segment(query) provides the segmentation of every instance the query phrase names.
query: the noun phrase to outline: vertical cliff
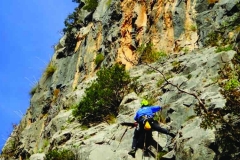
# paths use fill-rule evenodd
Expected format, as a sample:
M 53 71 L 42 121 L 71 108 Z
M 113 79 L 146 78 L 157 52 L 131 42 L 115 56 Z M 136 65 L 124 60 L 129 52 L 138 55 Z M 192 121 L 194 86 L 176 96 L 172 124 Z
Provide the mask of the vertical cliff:
M 14 130 L 2 150 L 1 159 L 43 159 L 46 154 L 55 149 L 68 149 L 76 153 L 76 159 L 104 160 L 109 159 L 134 159 L 126 153 L 131 147 L 133 129 L 119 125 L 120 122 L 127 121 L 132 122 L 134 113 L 139 107 L 140 99 L 146 97 L 152 100 L 154 104 L 163 106 L 162 116 L 170 121 L 163 121 L 162 126 L 167 127 L 178 136 L 171 140 L 168 136 L 154 133 L 154 139 L 164 148 L 162 152 L 164 159 L 215 159 L 222 151 L 215 146 L 216 138 L 214 129 L 206 129 L 201 128 L 202 117 L 195 111 L 199 106 L 198 98 L 204 101 L 208 110 L 214 110 L 223 109 L 228 101 L 221 92 L 222 88 L 221 83 L 226 83 L 228 76 L 221 77 L 227 64 L 232 68 L 237 65 L 231 61 L 239 54 L 240 41 L 239 35 L 240 7 L 239 0 L 115 0 L 99 0 L 96 8 L 89 10 L 83 9 L 90 1 L 82 0 L 75 12 L 76 18 L 55 47 L 55 51 L 48 67 L 32 93 L 30 105 L 22 121 Z M 86 89 L 96 78 L 96 72 L 104 67 L 109 67 L 116 63 L 124 64 L 130 75 L 137 83 L 137 89 L 124 97 L 119 107 L 119 113 L 114 124 L 103 122 L 85 129 L 72 114 L 72 109 L 83 97 Z M 197 95 L 197 97 L 181 92 L 177 88 L 166 82 L 160 73 L 164 74 L 171 83 L 175 84 L 185 91 Z M 217 53 L 218 48 L 231 45 L 231 49 Z M 104 57 L 99 63 L 95 62 L 100 53 Z M 151 59 L 150 53 L 157 54 L 157 58 Z M 139 149 L 136 159 L 141 159 L 141 153 Z M 145 63 L 149 64 L 156 69 L 152 70 Z M 155 154 L 156 150 L 152 149 Z

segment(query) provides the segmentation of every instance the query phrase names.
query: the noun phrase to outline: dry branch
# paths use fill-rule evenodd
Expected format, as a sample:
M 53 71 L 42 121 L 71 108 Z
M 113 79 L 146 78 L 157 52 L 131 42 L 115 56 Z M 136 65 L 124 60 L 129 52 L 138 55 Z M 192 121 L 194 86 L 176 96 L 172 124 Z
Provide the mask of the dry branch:
M 197 99 L 198 103 L 199 103 L 200 111 L 202 111 L 206 114 L 208 114 L 208 111 L 205 106 L 203 101 L 197 96 L 197 94 L 185 91 L 186 90 L 181 89 L 178 85 L 174 84 L 168 80 L 162 72 L 158 69 L 146 63 L 142 63 L 143 65 L 147 66 L 152 69 L 156 71 L 161 74 L 165 82 L 170 85 L 176 88 L 179 92 L 184 93 L 185 93 L 192 96 Z M 135 66 L 138 64 L 136 63 L 135 63 L 128 58 L 127 58 L 125 54 L 124 54 L 126 61 L 130 62 L 130 63 Z

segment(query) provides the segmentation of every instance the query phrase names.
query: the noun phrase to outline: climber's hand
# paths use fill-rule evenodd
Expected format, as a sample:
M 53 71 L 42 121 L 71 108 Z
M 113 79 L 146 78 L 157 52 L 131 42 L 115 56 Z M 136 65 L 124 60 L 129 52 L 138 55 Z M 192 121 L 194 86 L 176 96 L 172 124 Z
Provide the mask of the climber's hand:
M 138 123 L 136 122 L 134 122 L 134 127 L 137 127 L 138 125 Z

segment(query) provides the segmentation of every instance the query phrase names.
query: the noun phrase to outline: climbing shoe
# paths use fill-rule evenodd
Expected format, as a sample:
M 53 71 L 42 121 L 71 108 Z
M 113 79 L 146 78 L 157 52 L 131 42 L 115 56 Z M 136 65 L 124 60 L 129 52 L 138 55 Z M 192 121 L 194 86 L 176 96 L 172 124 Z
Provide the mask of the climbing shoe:
M 148 150 L 144 150 L 143 153 L 144 157 L 149 157 L 150 155 L 149 156 L 149 151 Z
M 135 157 L 136 149 L 134 147 L 132 150 L 127 153 L 132 156 L 134 159 Z

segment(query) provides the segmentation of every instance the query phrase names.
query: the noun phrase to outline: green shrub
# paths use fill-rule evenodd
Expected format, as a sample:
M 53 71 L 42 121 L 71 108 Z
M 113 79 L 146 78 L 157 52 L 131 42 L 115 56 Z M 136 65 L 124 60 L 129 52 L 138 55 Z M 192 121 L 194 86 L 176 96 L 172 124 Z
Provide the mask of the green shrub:
M 191 25 L 190 27 L 191 31 L 195 31 L 193 32 L 197 31 L 197 26 L 195 25 Z
M 84 7 L 83 8 L 83 9 L 89 11 L 87 12 L 92 12 L 92 11 L 96 10 L 96 9 L 98 5 L 98 0 L 86 0 L 85 3 Z
M 85 137 L 84 135 L 84 140 L 86 140 L 90 138 L 91 136 L 90 135 L 86 135 Z
M 192 75 L 193 74 L 188 74 L 187 77 L 189 79 L 191 79 Z
M 89 126 L 85 125 L 81 125 L 80 127 L 82 130 L 86 130 L 89 129 Z
M 43 149 L 45 149 L 49 144 L 49 140 L 48 139 L 44 139 L 43 144 Z
M 165 151 L 160 151 L 159 153 L 158 151 L 157 158 L 157 159 L 161 159 L 162 157 L 163 156 L 169 152 Z
M 106 3 L 107 6 L 110 7 L 112 0 L 108 0 Z
M 165 81 L 164 79 L 159 79 L 157 83 L 157 87 L 161 87 L 162 85 Z
M 173 68 L 172 71 L 174 72 L 178 72 L 179 71 L 181 67 L 181 63 L 178 61 L 173 61 L 172 64 Z
M 95 59 L 95 64 L 98 66 L 104 59 L 104 55 L 100 53 L 99 55 L 98 53 Z
M 67 28 L 66 27 L 64 31 L 63 29 L 64 32 L 68 30 L 67 29 L 71 28 L 72 30 L 72 27 L 71 27 L 73 24 L 75 20 L 76 16 L 76 12 L 72 12 L 74 13 L 68 15 L 66 19 L 65 18 L 64 23 Z
M 240 87 L 240 82 L 235 78 L 230 79 L 227 83 L 226 83 L 224 88 L 226 89 L 224 90 L 230 91 L 228 90 L 232 90 L 238 87 L 239 85 Z
M 182 49 L 185 54 L 187 54 L 189 52 L 189 48 L 187 47 L 185 47 Z
M 81 3 L 81 0 L 72 0 L 72 2 Z
M 209 46 L 217 46 L 220 44 L 218 44 L 221 39 L 222 35 L 220 33 L 216 32 L 210 32 L 207 36 L 205 42 L 206 45 Z
M 156 59 L 159 60 L 163 60 L 166 56 L 167 58 L 167 55 L 165 51 L 160 51 L 155 54 L 157 54 Z
M 69 150 L 60 150 L 62 151 L 57 150 L 53 150 L 49 152 L 46 154 L 46 160 L 75 160 L 75 156 L 73 152 Z
M 226 46 L 221 46 L 217 47 L 216 53 L 218 53 L 224 51 L 228 51 L 233 49 L 232 45 L 228 45 Z
M 116 123 L 116 116 L 112 114 L 111 114 L 106 117 L 106 121 L 108 124 L 112 124 Z
M 202 120 L 201 127 L 205 129 L 210 128 L 215 128 L 215 144 L 219 152 L 217 155 L 217 159 L 229 159 L 234 160 L 240 158 L 239 138 L 240 136 L 240 125 L 239 121 L 240 115 L 240 106 L 239 108 L 240 100 L 240 90 L 236 88 L 240 87 L 240 83 L 238 80 L 240 77 L 239 69 L 240 65 L 236 54 L 232 62 L 233 65 L 228 64 L 222 69 L 219 75 L 219 80 L 216 81 L 221 88 L 222 88 L 221 93 L 226 101 L 224 108 L 219 108 L 209 109 L 207 114 L 202 114 L 199 108 L 195 108 L 197 115 L 201 115 Z M 229 80 L 225 83 L 222 83 L 222 80 Z
M 151 43 L 149 43 L 145 44 L 147 45 L 143 44 L 137 49 L 137 51 L 140 57 L 140 62 L 142 62 L 151 63 L 156 61 L 162 58 L 167 56 L 167 54 L 163 51 L 157 52 L 154 48 L 153 44 Z
M 143 73 L 150 74 L 151 74 L 155 72 L 156 71 L 152 69 L 148 69 Z
M 36 93 L 38 86 L 39 85 L 34 85 L 36 86 L 33 86 L 29 93 L 29 94 L 31 97 Z
M 196 115 L 192 115 L 190 116 L 185 120 L 187 121 L 192 119 L 196 117 Z
M 46 69 L 44 73 L 46 76 L 46 78 L 48 78 L 52 76 L 56 70 L 57 68 L 50 62 Z
M 165 76 L 165 77 L 167 80 L 173 77 L 174 76 L 170 73 L 167 73 Z
M 137 93 L 137 94 L 141 92 L 141 88 L 139 91 L 139 86 L 142 86 L 140 87 L 143 88 L 143 86 L 139 85 L 139 82 L 137 80 L 142 76 L 138 76 L 136 77 L 132 77 L 131 79 L 131 83 L 129 85 L 129 92 L 133 92 Z
M 209 46 L 224 46 L 230 44 L 235 43 L 235 36 L 229 36 L 229 33 L 232 32 L 238 33 L 237 29 L 239 25 L 240 12 L 237 12 L 231 16 L 228 16 L 230 17 L 226 19 L 221 21 L 220 25 L 219 25 L 218 29 L 217 29 L 213 31 L 208 33 L 207 37 L 204 39 L 205 43 L 204 45 Z M 211 1 L 217 1 L 215 0 L 208 0 Z M 239 6 L 239 3 L 238 4 Z
M 69 35 L 74 27 L 77 28 L 83 23 L 80 14 L 81 16 L 81 9 L 78 7 L 76 7 L 73 12 L 74 13 L 70 13 L 64 21 L 65 27 L 63 30 L 64 34 L 65 33 L 67 32 Z
M 124 66 L 117 64 L 110 68 L 104 68 L 98 71 L 97 74 L 97 79 L 92 83 L 90 87 L 87 88 L 85 92 L 85 96 L 83 98 L 73 111 L 73 115 L 83 122 L 83 124 L 87 124 L 91 122 L 99 122 L 103 120 L 109 115 L 111 115 L 111 114 L 116 116 L 118 112 L 118 107 L 122 99 L 128 91 L 129 89 L 128 85 L 130 82 L 130 76 L 125 70 Z
M 74 10 L 74 12 L 68 15 L 66 19 L 64 21 L 65 27 L 63 29 L 63 33 L 67 35 L 65 42 L 66 46 L 65 51 L 70 52 L 74 51 L 74 48 L 75 50 L 77 40 L 75 36 L 75 32 L 81 27 L 83 23 L 81 17 L 80 18 L 81 13 L 81 9 L 78 7 L 77 6 Z

